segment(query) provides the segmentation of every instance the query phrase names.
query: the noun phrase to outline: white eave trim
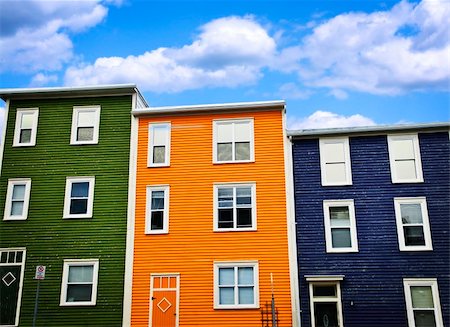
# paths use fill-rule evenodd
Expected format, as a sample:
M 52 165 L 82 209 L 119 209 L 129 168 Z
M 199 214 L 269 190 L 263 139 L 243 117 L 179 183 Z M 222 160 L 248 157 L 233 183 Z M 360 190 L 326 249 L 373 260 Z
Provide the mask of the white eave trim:
M 268 109 L 276 107 L 282 107 L 279 109 L 285 109 L 285 100 L 277 100 L 275 101 L 245 102 L 231 103 L 209 104 L 198 105 L 176 106 L 157 107 L 153 107 L 142 109 L 138 109 L 131 111 L 134 116 L 148 115 L 177 113 L 198 112 L 215 111 L 232 110 L 237 110 Z
M 344 279 L 345 275 L 306 275 L 304 276 L 307 282 L 315 282 L 334 281 L 341 281 Z

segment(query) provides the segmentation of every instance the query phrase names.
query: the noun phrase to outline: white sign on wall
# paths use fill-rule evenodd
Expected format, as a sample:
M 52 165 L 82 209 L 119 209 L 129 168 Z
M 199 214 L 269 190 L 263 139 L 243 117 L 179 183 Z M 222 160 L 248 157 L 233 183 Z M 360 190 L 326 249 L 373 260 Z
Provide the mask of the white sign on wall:
M 41 265 L 37 265 L 36 268 L 35 279 L 40 280 L 46 279 L 45 278 L 45 276 L 46 266 Z

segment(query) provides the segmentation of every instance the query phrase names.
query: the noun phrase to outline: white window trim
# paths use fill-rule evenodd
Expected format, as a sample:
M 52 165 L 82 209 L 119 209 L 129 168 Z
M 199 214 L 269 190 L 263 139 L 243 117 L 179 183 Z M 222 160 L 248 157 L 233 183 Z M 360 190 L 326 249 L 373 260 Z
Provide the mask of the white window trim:
M 401 134 L 397 135 L 387 135 L 389 157 L 390 163 L 391 177 L 392 183 L 415 183 L 424 182 L 422 168 L 420 149 L 418 134 Z M 395 160 L 393 154 L 393 141 L 398 139 L 407 139 L 413 141 L 414 152 L 415 156 L 414 157 L 416 170 L 416 174 L 417 178 L 415 179 L 399 179 L 395 167 Z
M 171 123 L 169 122 L 163 122 L 161 123 L 150 123 L 148 129 L 148 150 L 147 167 L 166 167 L 170 166 L 170 156 L 171 148 L 170 150 L 171 140 Z M 154 145 L 153 140 L 151 136 L 153 135 L 153 129 L 157 126 L 167 126 L 168 130 L 167 137 L 165 141 L 165 158 L 164 163 L 153 163 L 153 153 Z
M 320 158 L 321 172 L 321 180 L 322 186 L 333 186 L 348 185 L 352 185 L 352 175 L 351 162 L 349 140 L 348 136 L 341 138 L 320 138 L 319 141 Z M 326 143 L 342 143 L 344 146 L 344 154 L 346 175 L 347 179 L 343 182 L 330 182 L 327 180 L 326 169 L 326 164 L 325 159 L 323 154 L 325 150 Z
M 93 214 L 94 191 L 95 181 L 95 177 L 66 177 L 65 195 L 64 208 L 63 218 L 92 218 Z M 70 214 L 71 195 L 72 183 L 75 182 L 88 182 L 89 184 L 88 202 L 87 207 L 87 213 L 83 214 Z
M 324 222 L 325 231 L 326 247 L 326 253 L 341 253 L 358 252 L 358 248 L 357 231 L 355 213 L 354 200 L 350 199 L 350 200 L 323 200 Z M 329 209 L 331 207 L 335 207 L 337 206 L 348 206 L 349 210 L 350 226 L 350 231 L 352 246 L 348 248 L 332 248 L 332 238 L 330 218 Z
M 253 231 L 257 230 L 257 211 L 256 206 L 257 208 L 256 193 L 256 182 L 246 182 L 244 183 L 220 183 L 214 184 L 214 194 L 213 199 L 214 197 L 213 218 L 213 231 L 218 232 L 225 232 L 234 231 L 232 232 L 241 231 Z M 218 228 L 218 189 L 221 187 L 251 187 L 252 205 L 252 227 L 248 228 Z M 233 207 L 234 223 L 236 223 L 237 216 L 236 215 L 236 207 Z
M 431 233 L 427 206 L 426 197 L 398 197 L 394 199 L 394 204 L 396 220 L 399 246 L 400 251 L 429 251 L 433 250 Z M 405 244 L 405 240 L 403 228 L 403 224 L 401 216 L 401 204 L 420 204 L 422 216 L 424 237 L 425 241 L 425 245 L 421 246 L 408 246 Z
M 37 129 L 38 125 L 39 108 L 18 108 L 16 113 L 15 130 L 14 132 L 13 147 L 18 147 L 35 146 L 36 144 Z M 21 129 L 22 115 L 26 113 L 30 113 L 34 115 L 33 120 L 33 124 L 31 133 L 30 142 L 26 143 L 20 143 L 20 131 Z
M 439 294 L 437 279 L 433 278 L 404 278 L 403 280 L 406 306 L 407 310 L 408 324 L 409 327 L 415 327 L 414 314 L 412 303 L 411 292 L 411 286 L 427 286 L 431 287 L 434 305 L 434 309 L 436 325 L 438 327 L 444 327 L 443 322 Z
M 319 278 L 309 282 L 309 295 L 311 318 L 311 327 L 315 327 L 315 316 L 314 303 L 319 302 L 337 302 L 338 320 L 338 326 L 343 326 L 343 321 L 342 302 L 340 282 L 338 282 L 342 279 L 335 279 L 334 281 L 328 278 L 321 281 Z M 336 285 L 336 297 L 318 297 L 314 298 L 313 289 L 313 285 L 320 285 L 324 286 L 331 285 Z
M 22 179 L 9 179 L 8 182 L 6 199 L 5 206 L 4 216 L 3 220 L 26 220 L 28 216 L 28 212 L 30 199 L 31 185 L 31 179 L 27 178 Z M 10 216 L 12 204 L 13 189 L 16 184 L 25 184 L 25 189 L 24 200 L 23 211 L 21 216 Z
M 146 201 L 146 209 L 145 232 L 147 234 L 165 234 L 169 233 L 169 200 L 170 196 L 169 195 L 170 189 L 169 185 L 153 185 L 151 186 L 147 186 Z M 163 223 L 163 230 L 151 230 L 151 197 L 152 191 L 164 191 L 164 200 Z
M 252 309 L 260 307 L 259 300 L 259 266 L 258 261 L 243 261 L 229 262 L 214 262 L 214 309 Z M 254 304 L 240 304 L 226 305 L 220 304 L 219 279 L 219 268 L 234 268 L 236 267 L 252 267 L 254 276 Z M 235 300 L 237 299 L 238 293 L 235 287 Z
M 99 133 L 100 121 L 100 112 L 101 108 L 98 104 L 94 106 L 74 106 L 73 109 L 72 123 L 71 132 L 71 137 L 70 144 L 73 145 L 94 144 L 98 144 Z M 93 140 L 87 141 L 77 141 L 78 114 L 78 113 L 85 111 L 95 111 L 95 120 L 93 123 L 94 132 L 93 133 Z
M 255 161 L 254 140 L 254 118 L 247 118 L 245 119 L 227 119 L 213 120 L 213 164 L 217 164 L 240 163 L 253 162 Z M 217 154 L 217 126 L 223 123 L 235 123 L 238 122 L 248 122 L 250 129 L 250 160 L 236 160 L 222 161 L 218 161 Z M 232 149 L 232 156 L 234 156 L 234 145 L 235 143 L 234 136 L 233 134 Z
M 99 259 L 68 259 L 64 260 L 63 267 L 63 271 L 61 289 L 60 302 L 60 306 L 92 306 L 96 305 L 98 283 Z M 74 266 L 85 266 L 87 265 L 92 265 L 93 267 L 92 297 L 91 301 L 77 302 L 66 302 L 67 294 L 67 286 L 69 274 L 69 267 Z

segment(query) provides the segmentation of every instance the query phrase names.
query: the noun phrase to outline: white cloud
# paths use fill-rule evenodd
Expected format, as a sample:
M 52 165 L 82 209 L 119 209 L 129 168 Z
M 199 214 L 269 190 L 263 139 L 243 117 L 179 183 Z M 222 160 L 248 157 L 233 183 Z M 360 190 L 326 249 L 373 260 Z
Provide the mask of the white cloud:
M 65 85 L 102 84 L 132 82 L 137 83 L 142 90 L 157 92 L 180 92 L 186 90 L 207 87 L 233 87 L 255 83 L 262 75 L 261 69 L 266 62 L 271 59 L 275 51 L 276 45 L 274 40 L 263 27 L 250 16 L 242 17 L 231 16 L 214 20 L 202 26 L 201 32 L 193 42 L 180 48 L 160 48 L 150 51 L 138 56 L 98 58 L 93 64 L 87 64 L 67 69 L 65 76 Z
M 332 128 L 348 127 L 365 126 L 372 126 L 377 124 L 373 120 L 360 114 L 356 114 L 348 116 L 341 115 L 327 111 L 318 110 L 309 116 L 301 118 L 295 117 L 288 117 L 287 124 L 289 129 L 293 130 L 302 129 Z
M 306 99 L 310 97 L 312 93 L 312 91 L 311 90 L 303 89 L 299 88 L 296 84 L 292 83 L 287 83 L 280 86 L 278 93 L 279 96 L 284 99 Z
M 50 1 L 28 0 L 21 1 L 7 0 L 0 2 L 0 7 L 2 14 L 0 21 L 0 64 L 0 73 L 7 71 L 26 73 L 31 73 L 45 70 L 49 71 L 62 69 L 63 65 L 73 58 L 73 44 L 70 38 L 70 33 L 78 33 L 98 24 L 106 17 L 108 10 L 103 4 L 101 0 L 69 1 Z
M 312 33 L 304 38 L 301 45 L 281 50 L 282 56 L 292 61 L 288 67 L 300 66 L 297 71 L 301 80 L 308 86 L 344 90 L 351 90 L 377 94 L 385 94 L 394 95 L 409 91 L 434 89 L 435 90 L 448 90 L 450 78 L 450 61 L 448 55 L 450 51 L 450 39 L 448 35 L 448 27 L 450 20 L 450 2 L 425 0 L 418 4 L 402 1 L 390 10 L 371 13 L 350 13 L 339 15 L 315 27 Z M 288 56 L 289 52 L 298 56 Z
M 34 76 L 33 77 L 29 86 L 32 87 L 44 86 L 49 84 L 52 83 L 56 83 L 58 80 L 58 76 L 55 74 L 49 74 L 39 73 Z

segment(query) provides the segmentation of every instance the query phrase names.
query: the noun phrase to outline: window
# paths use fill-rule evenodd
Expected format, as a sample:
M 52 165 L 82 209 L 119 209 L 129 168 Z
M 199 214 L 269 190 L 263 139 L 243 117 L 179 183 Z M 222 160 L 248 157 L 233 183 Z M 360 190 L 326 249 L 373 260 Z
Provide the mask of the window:
M 318 281 L 311 282 L 310 280 L 316 280 L 316 278 L 306 279 L 310 281 L 309 285 L 311 320 L 312 327 L 325 327 L 329 326 L 342 327 L 343 325 L 342 306 L 341 297 L 340 282 L 336 280 L 332 280 L 334 278 L 325 278 L 331 280 Z
M 443 327 L 442 314 L 440 304 L 439 294 L 437 280 L 435 279 L 404 279 L 404 286 L 406 305 L 407 309 L 408 323 L 408 327 Z
M 155 124 L 149 124 L 149 136 L 148 163 L 148 167 L 170 166 L 170 149 L 171 127 L 171 123 L 157 123 Z
M 215 185 L 214 194 L 215 207 L 214 214 L 214 230 L 218 231 L 237 230 L 256 230 L 256 188 L 255 184 L 223 184 L 221 185 Z
M 84 144 L 97 144 L 98 142 L 99 131 L 100 117 L 100 106 L 90 106 L 86 107 L 74 107 L 73 112 L 72 124 L 71 137 L 71 144 L 75 144 L 79 145 Z
M 357 235 L 355 217 L 354 200 L 325 200 L 323 202 L 326 245 L 327 252 L 358 252 Z
M 94 189 L 95 177 L 68 177 L 66 181 L 65 201 L 64 208 L 64 218 L 92 218 L 93 205 Z
M 425 197 L 417 197 L 413 198 L 394 198 L 394 203 L 399 243 L 399 247 L 401 251 L 409 251 L 432 250 L 432 245 L 431 236 L 426 199 Z
M 146 220 L 146 234 L 159 234 L 168 233 L 168 229 L 169 199 L 169 186 L 147 186 L 147 197 Z
M 215 263 L 214 267 L 215 295 L 214 293 L 215 308 L 220 309 L 255 308 L 259 308 L 258 274 L 258 264 L 255 260 L 250 262 L 233 262 Z
M 321 169 L 321 175 L 322 185 L 326 186 L 343 185 L 351 185 L 352 183 L 350 154 L 349 147 L 349 139 L 347 138 L 321 138 L 319 142 Z
M 388 135 L 388 143 L 392 183 L 408 183 L 423 182 L 422 168 L 421 163 L 420 150 L 418 136 L 417 134 L 413 134 L 409 135 Z
M 253 119 L 248 119 L 244 120 L 214 121 L 214 136 L 213 163 L 219 163 L 244 162 L 249 162 L 254 161 L 253 129 Z
M 6 199 L 4 216 L 4 220 L 23 220 L 27 219 L 29 203 L 31 187 L 31 179 L 9 179 L 8 182 L 7 194 Z
M 88 260 L 64 260 L 62 281 L 60 303 L 61 306 L 71 306 L 92 305 L 96 304 L 98 277 L 99 263 L 98 259 L 92 259 Z
M 13 146 L 33 146 L 36 144 L 36 140 L 38 120 L 39 108 L 33 108 L 21 109 L 17 109 L 16 118 L 15 130 L 14 135 Z

